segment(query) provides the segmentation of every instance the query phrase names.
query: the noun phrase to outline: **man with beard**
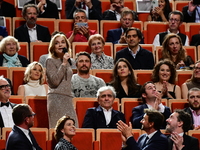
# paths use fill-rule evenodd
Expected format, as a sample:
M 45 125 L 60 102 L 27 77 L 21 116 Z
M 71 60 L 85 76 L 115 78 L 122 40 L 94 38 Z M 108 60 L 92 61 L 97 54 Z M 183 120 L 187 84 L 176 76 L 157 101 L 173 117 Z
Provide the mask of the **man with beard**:
M 23 7 L 22 12 L 23 17 L 26 21 L 27 22 L 23 25 L 15 29 L 14 34 L 15 38 L 18 39 L 19 42 L 29 42 L 27 43 L 34 42 L 50 42 L 51 36 L 48 27 L 43 26 L 36 24 L 38 13 L 39 15 L 39 10 L 36 5 L 32 4 L 28 4 Z
M 143 37 L 142 33 L 141 32 L 138 28 L 131 27 L 127 29 L 125 33 L 125 39 L 128 45 L 128 47 L 121 50 L 116 53 L 115 62 L 116 63 L 119 58 L 123 58 L 127 59 L 132 66 L 132 68 L 136 70 L 139 69 L 153 69 L 154 65 L 154 58 L 152 52 L 151 52 L 147 50 L 142 48 L 139 44 Z
M 169 27 L 167 31 L 166 32 L 162 32 L 157 34 L 154 39 L 153 44 L 156 48 L 156 46 L 161 46 L 164 40 L 165 35 L 170 34 L 168 33 L 173 33 L 179 35 L 181 39 L 184 46 L 189 46 L 189 40 L 188 36 L 179 32 L 179 28 L 183 22 L 183 16 L 182 12 L 175 10 L 177 11 L 171 11 L 173 12 L 169 13 Z
M 115 128 L 117 127 L 116 123 L 120 120 L 121 120 L 124 122 L 125 122 L 125 118 L 123 113 L 119 111 L 113 109 L 113 105 L 116 95 L 116 93 L 113 87 L 111 86 L 104 86 L 97 90 L 97 100 L 100 106 L 91 108 L 88 109 L 84 118 L 84 120 L 82 128 L 91 128 L 95 129 L 100 128 Z
M 115 20 L 120 21 L 122 11 L 126 10 L 130 10 L 129 9 L 128 7 L 124 7 L 124 0 L 110 0 L 110 9 L 103 12 L 103 16 L 102 20 Z M 136 12 L 134 11 L 131 12 L 134 14 L 134 19 L 137 20 L 138 20 L 138 17 Z
M 162 114 L 155 110 L 145 109 L 144 112 L 145 113 L 142 120 L 140 121 L 142 125 L 142 130 L 143 130 L 147 133 L 145 134 L 144 134 L 139 137 L 137 143 L 135 140 L 132 133 L 132 126 L 130 122 L 129 125 L 129 126 L 123 122 L 118 120 L 117 127 L 121 132 L 122 134 L 123 146 L 122 150 L 168 150 L 168 144 L 167 137 L 161 133 L 160 128 L 164 120 L 164 118 Z
M 34 116 L 35 114 L 30 106 L 26 104 L 18 104 L 18 105 L 14 107 L 12 114 L 13 120 L 15 124 L 12 130 L 9 135 L 6 145 L 6 150 L 42 150 L 39 146 L 32 133 L 30 129 L 33 126 L 34 122 Z
M 91 66 L 91 58 L 89 53 L 85 52 L 81 52 L 76 54 L 76 60 L 77 74 L 73 74 L 71 82 L 72 82 L 72 92 L 73 92 L 75 97 L 96 97 L 96 95 L 97 91 L 100 87 L 105 86 L 105 82 L 100 78 L 94 76 L 89 73 Z
M 171 134 L 168 138 L 169 150 L 199 150 L 199 143 L 198 139 L 195 138 L 187 135 L 185 133 L 190 129 L 192 124 L 191 119 L 191 115 L 186 112 L 182 110 L 175 110 L 175 112 L 171 114 L 169 118 L 165 121 L 167 122 L 166 131 Z
M 192 124 L 193 126 L 191 127 L 197 130 L 200 129 L 200 89 L 198 88 L 193 88 L 191 89 L 190 89 L 188 93 L 188 97 L 189 107 L 184 109 L 184 111 L 190 114 L 192 119 Z
M 157 110 L 164 115 L 164 120 L 165 120 L 169 117 L 171 113 L 169 107 L 164 106 L 161 102 L 161 95 L 156 89 L 155 84 L 154 86 L 153 82 L 149 81 L 144 84 L 141 89 L 142 97 L 142 101 L 143 99 L 144 104 L 134 107 L 132 111 L 132 116 L 131 120 L 132 122 L 133 128 L 141 128 L 142 124 L 141 125 L 141 121 L 144 115 L 144 109 L 153 109 Z M 164 129 L 166 126 L 166 122 L 163 122 L 162 126 L 160 127 Z

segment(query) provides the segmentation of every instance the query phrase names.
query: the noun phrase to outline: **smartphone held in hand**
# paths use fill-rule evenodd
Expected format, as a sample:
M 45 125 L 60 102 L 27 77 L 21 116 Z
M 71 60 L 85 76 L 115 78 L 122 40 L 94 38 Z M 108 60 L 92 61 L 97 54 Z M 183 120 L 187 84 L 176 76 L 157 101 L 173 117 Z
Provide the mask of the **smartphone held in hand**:
M 79 26 L 78 27 L 84 26 L 87 27 L 88 25 L 88 23 L 84 22 L 78 22 L 75 24 Z

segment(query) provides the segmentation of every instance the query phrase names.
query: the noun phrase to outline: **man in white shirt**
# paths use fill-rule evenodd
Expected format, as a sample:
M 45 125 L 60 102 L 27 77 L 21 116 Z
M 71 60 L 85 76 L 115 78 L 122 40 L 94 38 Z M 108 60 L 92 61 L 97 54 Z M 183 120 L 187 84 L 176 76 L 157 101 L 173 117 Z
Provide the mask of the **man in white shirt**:
M 179 28 L 181 25 L 183 21 L 183 16 L 182 12 L 178 11 L 172 11 L 169 15 L 169 27 L 167 31 L 166 32 L 162 32 L 157 34 L 154 39 L 153 44 L 156 48 L 156 46 L 161 46 L 164 40 L 165 35 L 170 34 L 168 33 L 173 33 L 179 35 L 181 39 L 184 46 L 189 46 L 189 40 L 188 36 L 179 32 Z
M 34 122 L 34 117 L 35 113 L 33 112 L 31 107 L 27 104 L 19 104 L 13 108 L 12 116 L 15 124 L 13 128 L 8 137 L 6 144 L 6 150 L 42 150 L 35 139 L 30 129 L 33 126 Z
M 9 102 L 9 99 L 11 95 L 11 87 L 7 80 L 2 76 L 0 76 L 0 128 L 7 127 L 13 127 L 14 123 L 13 124 L 12 114 L 12 110 L 13 108 L 16 104 Z
M 195 138 L 187 135 L 185 133 L 190 129 L 192 124 L 191 121 L 191 115 L 186 112 L 182 110 L 175 110 L 166 121 L 167 122 L 166 131 L 170 133 L 171 135 L 169 138 L 168 136 L 169 150 L 175 150 L 173 149 L 180 150 L 190 150 L 188 149 L 195 150 L 199 150 L 199 143 L 198 139 Z

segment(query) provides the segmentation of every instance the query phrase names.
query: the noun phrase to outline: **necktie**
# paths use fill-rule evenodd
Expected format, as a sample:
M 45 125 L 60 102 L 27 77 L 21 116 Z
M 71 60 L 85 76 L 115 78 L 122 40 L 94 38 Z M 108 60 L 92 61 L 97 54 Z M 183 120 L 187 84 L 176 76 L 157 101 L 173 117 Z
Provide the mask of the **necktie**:
M 143 149 L 146 145 L 147 141 L 149 138 L 147 135 L 143 143 L 142 147 Z
M 1 107 L 5 106 L 9 107 L 9 102 L 5 103 L 2 103 L 1 101 Z

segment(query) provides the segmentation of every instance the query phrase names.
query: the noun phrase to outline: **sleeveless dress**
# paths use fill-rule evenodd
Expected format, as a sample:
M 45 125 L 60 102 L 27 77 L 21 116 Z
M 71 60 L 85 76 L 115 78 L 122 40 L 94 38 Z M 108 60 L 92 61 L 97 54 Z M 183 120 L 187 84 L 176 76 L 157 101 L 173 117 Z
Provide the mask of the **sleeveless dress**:
M 24 85 L 25 91 L 25 96 L 47 96 L 46 94 L 46 90 L 44 85 L 39 84 L 39 80 L 31 80 L 26 84 Z
M 175 93 L 176 85 L 174 85 L 173 91 L 168 91 L 169 94 L 175 99 L 176 99 Z M 164 98 L 169 99 L 171 98 L 164 96 L 163 96 L 162 98 L 166 99 Z M 160 91 L 159 91 L 160 93 L 162 92 Z

